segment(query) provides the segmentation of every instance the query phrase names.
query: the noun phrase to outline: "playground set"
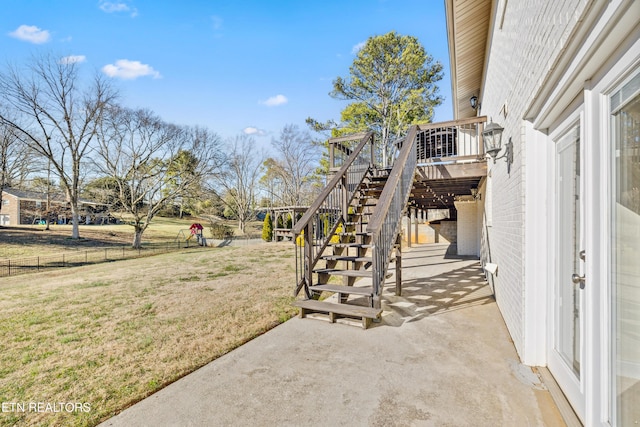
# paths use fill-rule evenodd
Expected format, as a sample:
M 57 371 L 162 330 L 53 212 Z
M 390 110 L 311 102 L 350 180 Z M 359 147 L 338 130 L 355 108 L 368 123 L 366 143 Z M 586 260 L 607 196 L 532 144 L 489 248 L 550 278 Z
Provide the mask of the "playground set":
M 202 246 L 206 246 L 206 240 L 203 235 L 203 226 L 199 223 L 193 223 L 189 229 L 183 229 L 179 231 L 176 237 L 175 241 L 180 242 L 184 241 L 186 243 L 186 247 L 189 247 L 190 240 L 195 237 L 198 245 Z

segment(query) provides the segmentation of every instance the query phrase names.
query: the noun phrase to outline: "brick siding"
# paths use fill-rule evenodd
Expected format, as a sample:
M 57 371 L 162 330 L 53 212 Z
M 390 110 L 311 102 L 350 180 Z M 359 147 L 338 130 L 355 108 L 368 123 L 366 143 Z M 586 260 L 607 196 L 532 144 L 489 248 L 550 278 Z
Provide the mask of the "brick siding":
M 504 127 L 503 146 L 510 140 L 513 144 L 513 163 L 509 168 L 504 160 L 499 160 L 495 165 L 489 162 L 490 200 L 486 207 L 492 211 L 488 214 L 491 221 L 483 230 L 481 254 L 485 263 L 490 252 L 492 262 L 498 264 L 498 274 L 493 279 L 497 301 L 518 353 L 522 356 L 524 348 L 524 256 L 525 187 L 524 168 L 526 163 L 524 145 L 523 118 L 536 93 L 562 51 L 589 2 L 585 0 L 561 0 L 550 2 L 533 2 L 529 0 L 508 0 L 502 17 L 504 0 L 498 2 L 482 99 L 481 113 Z

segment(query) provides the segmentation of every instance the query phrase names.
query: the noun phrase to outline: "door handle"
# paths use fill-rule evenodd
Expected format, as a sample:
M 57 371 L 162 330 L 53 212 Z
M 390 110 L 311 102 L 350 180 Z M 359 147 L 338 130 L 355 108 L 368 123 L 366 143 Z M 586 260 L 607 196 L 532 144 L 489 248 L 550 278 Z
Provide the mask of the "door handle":
M 579 284 L 580 285 L 580 289 L 584 289 L 585 287 L 585 276 L 580 276 L 579 274 L 575 273 L 573 273 L 571 278 L 573 283 L 575 284 Z M 579 258 L 584 262 L 586 258 L 585 251 L 586 250 L 581 250 L 579 253 Z
M 572 281 L 574 284 L 578 284 L 580 285 L 580 289 L 584 289 L 585 287 L 585 276 L 581 276 L 578 274 L 574 273 L 573 275 L 572 273 Z

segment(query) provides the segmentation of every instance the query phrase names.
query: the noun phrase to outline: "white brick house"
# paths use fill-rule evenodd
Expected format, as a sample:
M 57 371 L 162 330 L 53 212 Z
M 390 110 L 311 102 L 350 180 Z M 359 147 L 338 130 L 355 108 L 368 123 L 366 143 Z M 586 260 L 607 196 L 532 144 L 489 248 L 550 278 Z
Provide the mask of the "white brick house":
M 493 0 L 446 0 L 455 120 L 483 114 L 504 128 L 501 140 L 513 143 L 513 162 L 489 161 L 486 185 L 481 189 L 485 210 L 477 215 L 483 223 L 476 230 L 480 248 L 463 248 L 471 252 L 479 249 L 483 263 L 497 264 L 497 272 L 491 276 L 497 302 L 523 363 L 548 368 L 584 425 L 637 425 L 640 418 L 640 2 L 631 0 Z M 472 206 L 459 204 L 458 208 L 458 233 L 474 234 L 473 225 L 460 223 L 460 218 L 474 218 L 473 213 L 461 214 Z M 469 98 L 477 95 L 480 108 L 471 109 Z M 583 290 L 580 286 L 580 276 L 585 277 Z

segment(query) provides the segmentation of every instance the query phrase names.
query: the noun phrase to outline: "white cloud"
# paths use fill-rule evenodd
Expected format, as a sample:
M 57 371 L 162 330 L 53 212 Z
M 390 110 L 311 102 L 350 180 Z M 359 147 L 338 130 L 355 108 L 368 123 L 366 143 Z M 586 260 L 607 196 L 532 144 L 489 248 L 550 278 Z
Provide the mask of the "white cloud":
M 82 55 L 72 55 L 61 58 L 60 63 L 65 64 L 81 63 L 86 61 L 86 56 Z
M 152 68 L 150 65 L 144 64 L 138 61 L 132 61 L 125 59 L 120 59 L 115 62 L 115 65 L 111 64 L 105 65 L 102 69 L 103 72 L 110 77 L 115 77 L 123 79 L 134 79 L 145 76 L 151 76 L 154 78 L 161 78 L 160 73 Z
M 270 107 L 283 105 L 287 103 L 288 99 L 283 95 L 279 94 L 277 95 L 269 98 L 265 101 L 261 102 L 263 104 Z
M 47 30 L 43 30 L 37 27 L 38 26 L 21 25 L 14 31 L 8 34 L 11 36 L 20 40 L 21 40 L 36 44 L 42 44 L 48 42 L 50 39 L 50 34 Z
M 268 133 L 265 130 L 250 126 L 243 129 L 243 133 L 247 135 L 264 136 Z
M 366 42 L 360 42 L 352 47 L 352 54 L 356 54 L 365 46 Z
M 137 9 L 129 7 L 126 3 L 105 1 L 104 0 L 100 2 L 99 7 L 102 10 L 107 13 L 130 12 L 132 17 L 134 17 L 138 15 Z

